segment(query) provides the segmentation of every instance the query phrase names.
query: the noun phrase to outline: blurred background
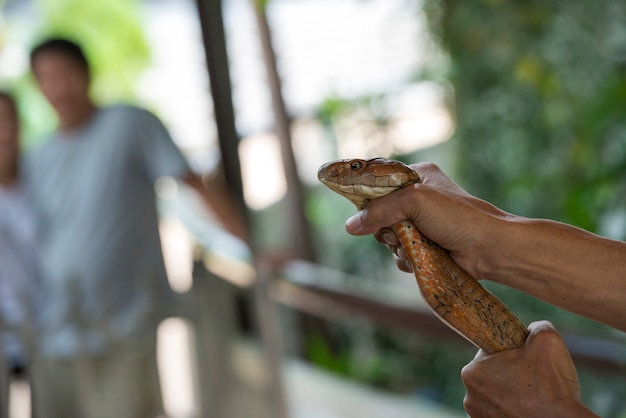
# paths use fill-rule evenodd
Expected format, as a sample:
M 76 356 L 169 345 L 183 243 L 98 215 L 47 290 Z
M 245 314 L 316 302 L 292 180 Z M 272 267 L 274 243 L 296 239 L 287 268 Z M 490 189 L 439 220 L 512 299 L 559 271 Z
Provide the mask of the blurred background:
M 615 239 L 626 239 L 626 25 L 626 3 L 614 1 L 413 0 L 0 0 L 0 86 L 10 86 L 17 94 L 24 125 L 24 148 L 33 149 L 56 124 L 53 112 L 38 93 L 29 72 L 28 49 L 45 35 L 63 35 L 82 40 L 95 72 L 93 95 L 100 104 L 124 101 L 148 107 L 163 120 L 197 172 L 217 172 L 246 205 L 252 232 L 252 247 L 246 247 L 199 213 L 187 192 L 166 179 L 158 184 L 162 217 L 162 236 L 171 286 L 178 292 L 181 316 L 163 322 L 160 343 L 161 375 L 167 411 L 172 417 L 363 417 L 463 416 L 460 368 L 472 359 L 475 349 L 437 322 L 420 301 L 412 276 L 397 272 L 390 256 L 372 237 L 358 238 L 347 236 L 342 225 L 355 208 L 317 183 L 317 166 L 334 158 L 385 156 L 409 162 L 435 161 L 468 191 L 520 215 L 557 219 Z M 621 333 L 583 319 L 509 289 L 486 284 L 526 322 L 547 318 L 562 332 L 579 370 L 584 402 L 603 417 L 626 417 L 626 337 Z

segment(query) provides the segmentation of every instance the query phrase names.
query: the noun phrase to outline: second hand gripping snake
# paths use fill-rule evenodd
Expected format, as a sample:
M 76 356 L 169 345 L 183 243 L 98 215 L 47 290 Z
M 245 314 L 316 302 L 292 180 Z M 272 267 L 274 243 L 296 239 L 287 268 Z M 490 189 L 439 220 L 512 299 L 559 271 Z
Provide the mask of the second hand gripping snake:
M 393 225 L 392 229 L 397 236 L 411 264 L 421 295 L 435 314 L 447 325 L 476 346 L 489 354 L 523 346 L 529 331 L 510 310 L 507 306 L 455 263 L 447 251 L 421 234 L 413 222 L 407 220 Z M 318 172 L 318 177 L 321 182 L 332 190 L 347 198 L 360 210 L 366 207 L 369 201 L 381 197 L 401 188 L 421 181 L 419 175 L 408 166 L 398 161 L 377 158 L 370 160 L 355 159 L 332 161 L 321 166 Z

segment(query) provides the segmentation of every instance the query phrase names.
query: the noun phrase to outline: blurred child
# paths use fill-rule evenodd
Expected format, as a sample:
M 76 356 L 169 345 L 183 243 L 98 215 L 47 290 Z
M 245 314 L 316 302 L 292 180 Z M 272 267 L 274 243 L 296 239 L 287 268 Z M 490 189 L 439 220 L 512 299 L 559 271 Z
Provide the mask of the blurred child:
M 1 366 L 0 379 L 0 417 L 8 417 L 8 400 L 9 378 L 14 377 L 22 377 L 27 369 L 32 341 L 32 320 L 34 316 L 34 306 L 39 278 L 39 271 L 37 254 L 36 227 L 34 212 L 21 187 L 20 179 L 19 124 L 16 105 L 12 96 L 0 90 L 0 347 L 4 355 L 0 361 Z

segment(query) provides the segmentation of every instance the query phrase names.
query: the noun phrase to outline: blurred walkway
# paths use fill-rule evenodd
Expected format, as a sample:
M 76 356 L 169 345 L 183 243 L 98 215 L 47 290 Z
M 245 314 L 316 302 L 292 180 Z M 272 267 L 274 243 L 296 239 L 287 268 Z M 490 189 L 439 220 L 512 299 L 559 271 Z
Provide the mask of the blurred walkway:
M 438 406 L 401 396 L 386 393 L 351 382 L 310 367 L 301 363 L 293 361 L 288 363 L 285 368 L 285 381 L 290 408 L 292 418 L 385 418 L 389 417 L 398 418 L 459 418 L 465 415 L 445 410 Z
M 283 371 L 284 383 L 291 418 L 424 418 L 464 418 L 464 414 L 447 410 L 428 402 L 388 393 L 361 385 L 315 368 L 296 360 L 287 360 L 284 365 Z M 171 322 L 167 327 L 163 328 L 162 341 L 168 342 L 160 346 L 162 353 L 160 357 L 166 410 L 171 418 L 200 418 L 195 411 L 190 368 L 191 362 L 188 356 L 187 334 L 182 323 Z M 233 360 L 239 380 L 251 387 L 264 380 L 263 360 L 254 345 L 243 343 L 233 352 Z M 21 381 L 13 383 L 11 391 L 11 418 L 30 418 L 29 385 Z M 261 395 L 251 390 L 244 390 L 241 402 L 254 405 L 260 401 Z M 254 418 L 274 418 L 262 414 L 258 409 L 259 414 Z
M 294 359 L 287 359 L 283 366 L 283 383 L 286 393 L 290 418 L 398 418 L 463 418 L 467 415 L 445 409 L 428 401 L 392 394 L 364 386 L 316 368 Z M 241 405 L 241 416 L 251 416 L 252 410 L 255 418 L 275 418 L 264 413 L 263 400 L 267 392 L 259 388 L 267 381 L 264 360 L 261 356 L 256 344 L 241 341 L 232 352 L 232 360 L 235 370 L 236 380 L 246 388 L 240 390 L 239 402 L 248 406 Z M 189 418 L 193 415 L 174 416 L 171 418 Z

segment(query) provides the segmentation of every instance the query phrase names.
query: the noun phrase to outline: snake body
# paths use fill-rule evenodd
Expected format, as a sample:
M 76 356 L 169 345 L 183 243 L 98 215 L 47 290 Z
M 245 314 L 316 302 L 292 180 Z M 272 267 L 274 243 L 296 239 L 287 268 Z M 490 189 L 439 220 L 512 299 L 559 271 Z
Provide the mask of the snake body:
M 395 224 L 392 228 L 411 263 L 420 293 L 433 312 L 447 325 L 488 354 L 523 346 L 529 331 L 506 305 L 454 262 L 450 255 L 446 250 L 422 235 L 414 224 L 408 220 Z M 318 172 L 318 177 L 321 182 L 332 190 L 349 199 L 360 210 L 366 207 L 369 201 L 386 195 L 402 187 L 422 181 L 419 175 L 408 166 L 398 161 L 377 158 L 370 160 L 353 159 L 332 161 L 321 166 Z

